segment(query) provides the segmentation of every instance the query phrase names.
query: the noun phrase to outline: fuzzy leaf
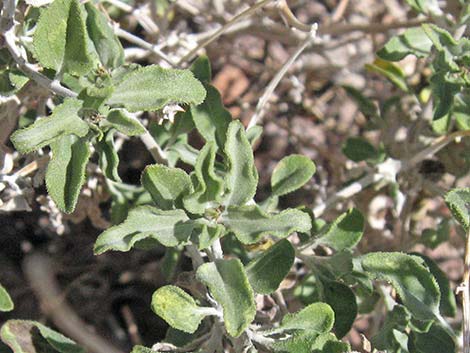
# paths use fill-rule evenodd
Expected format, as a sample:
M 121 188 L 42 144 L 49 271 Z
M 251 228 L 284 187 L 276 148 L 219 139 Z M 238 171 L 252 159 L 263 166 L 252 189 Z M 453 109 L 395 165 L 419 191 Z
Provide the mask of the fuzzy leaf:
M 85 18 L 85 14 L 81 4 L 78 0 L 71 0 L 67 24 L 66 40 L 64 58 L 64 70 L 73 75 L 86 75 L 94 66 L 95 59 L 92 55 L 91 47 L 89 49 L 89 40 L 86 27 Z
M 207 314 L 204 308 L 200 307 L 190 295 L 178 287 L 171 285 L 166 285 L 155 291 L 152 297 L 152 302 L 151 306 L 153 311 L 167 322 L 173 328 L 189 333 L 194 333 L 202 320 Z
M 316 170 L 315 164 L 307 157 L 302 155 L 291 155 L 284 158 L 278 163 L 273 172 L 271 179 L 271 184 L 273 195 L 280 196 L 290 193 L 300 188 L 312 178 Z
M 288 274 L 294 262 L 295 256 L 295 250 L 287 239 L 282 239 L 266 251 L 249 263 L 246 267 L 247 276 L 254 291 L 261 294 L 269 294 L 276 291 L 282 281 Z
M 5 288 L 0 284 L 0 312 L 6 312 L 10 311 L 14 309 L 14 304 L 11 298 Z
M 440 291 L 436 279 L 423 264 L 417 261 L 415 257 L 403 253 L 395 252 L 385 253 L 378 252 L 365 255 L 362 260 L 362 268 L 374 278 L 384 280 L 388 282 L 394 287 L 402 302 L 411 313 L 419 320 L 430 320 L 434 319 L 436 314 L 439 314 Z
M 379 158 L 379 153 L 375 147 L 363 138 L 357 137 L 351 137 L 353 138 L 348 138 L 342 148 L 342 152 L 351 160 L 357 162 L 368 160 L 373 160 Z
M 364 219 L 361 213 L 356 209 L 352 208 L 338 217 L 316 241 L 316 244 L 321 244 L 329 246 L 337 251 L 341 251 L 345 249 L 351 249 L 355 247 L 362 238 L 364 226 Z
M 6 345 L 12 349 L 13 353 L 41 353 L 48 352 L 71 353 L 85 353 L 84 349 L 78 346 L 75 342 L 59 333 L 35 321 L 17 320 L 8 320 L 2 327 L 0 333 L 0 338 Z
M 393 61 L 397 61 L 401 60 L 408 55 L 412 54 L 420 58 L 426 57 L 430 54 L 433 43 L 432 42 L 421 27 L 408 28 L 402 35 L 392 37 L 385 45 L 382 49 L 377 52 L 377 55 L 384 60 Z
M 82 103 L 78 100 L 68 98 L 60 105 L 55 108 L 52 115 L 35 121 L 35 123 L 23 129 L 18 130 L 11 135 L 11 140 L 17 150 L 22 153 L 27 153 L 38 149 L 48 145 L 60 136 L 64 135 L 73 134 L 83 138 L 87 134 L 89 129 L 88 124 L 77 115 Z
M 107 103 L 113 105 L 124 106 L 130 111 L 152 111 L 161 109 L 168 103 L 201 104 L 204 100 L 206 93 L 203 86 L 193 75 L 189 70 L 167 69 L 162 68 L 156 65 L 152 65 L 137 69 L 125 75 L 115 89 Z
M 228 165 L 228 170 L 225 179 L 225 183 L 227 190 L 225 203 L 228 205 L 243 205 L 255 196 L 258 180 L 258 174 L 254 162 L 253 152 L 250 144 L 247 138 L 245 130 L 242 124 L 238 121 L 233 121 L 229 125 L 225 147 L 225 152 Z
M 222 216 L 222 221 L 228 230 L 232 231 L 241 242 L 245 244 L 252 244 L 258 242 L 263 236 L 268 235 L 284 238 L 295 232 L 308 232 L 311 228 L 311 220 L 307 213 L 294 209 L 289 209 L 277 214 L 268 214 L 255 205 L 237 207 L 233 206 L 228 208 L 225 215 Z
M 152 198 L 159 208 L 164 209 L 172 209 L 181 200 L 183 196 L 192 191 L 192 187 L 191 180 L 184 170 L 177 168 L 168 167 L 160 164 L 154 164 L 156 165 L 147 166 L 142 174 L 142 184 L 147 191 L 151 194 Z
M 459 189 L 454 189 L 448 192 L 445 197 L 445 201 L 448 207 L 451 211 L 453 216 L 461 225 L 467 232 L 470 227 L 470 188 L 461 188 Z
M 441 270 L 436 262 L 430 258 L 422 254 L 417 253 L 413 253 L 413 255 L 421 257 L 424 261 L 429 270 L 433 275 L 436 279 L 441 293 L 441 296 L 439 305 L 439 309 L 442 314 L 446 316 L 454 317 L 456 315 L 457 307 L 455 296 L 454 292 L 450 286 L 449 280 L 445 273 Z
M 388 350 L 392 352 L 398 351 L 401 343 L 401 336 L 396 334 L 396 332 L 401 332 L 405 331 L 409 323 L 411 317 L 409 313 L 404 306 L 400 305 L 395 305 L 391 311 L 387 313 L 386 317 L 381 329 L 371 340 L 373 344 L 377 349 Z
M 215 207 L 220 199 L 223 189 L 223 179 L 216 174 L 214 166 L 216 154 L 216 147 L 214 143 L 207 143 L 199 153 L 196 161 L 195 170 L 193 175 L 194 185 L 194 192 L 184 198 L 184 207 L 190 212 L 196 214 L 203 214 L 206 208 Z
M 230 260 L 219 260 L 201 265 L 197 270 L 196 277 L 207 286 L 217 302 L 223 307 L 223 313 L 224 323 L 228 333 L 234 337 L 239 337 L 255 318 L 256 310 L 253 292 L 242 264 L 239 259 L 232 259 Z
M 136 345 L 138 346 L 134 346 L 131 352 L 132 353 L 159 353 L 149 348 L 148 348 L 144 346 Z
M 73 135 L 67 135 L 59 138 L 51 144 L 52 157 L 47 168 L 45 179 L 48 192 L 59 208 L 66 213 L 70 213 L 74 211 L 81 189 L 86 179 L 85 176 L 86 166 L 90 155 L 90 151 L 87 140 Z
M 110 125 L 117 130 L 122 133 L 128 136 L 137 136 L 145 133 L 145 129 L 141 123 L 137 119 L 132 117 L 126 110 L 122 109 L 111 109 L 108 114 L 106 118 L 105 123 Z
M 211 82 L 212 78 L 212 71 L 210 62 L 207 56 L 205 55 L 200 55 L 194 62 L 191 66 L 190 70 L 191 70 L 196 78 L 202 82 L 207 83 Z
M 347 334 L 351 328 L 356 318 L 358 310 L 354 292 L 346 285 L 336 281 L 324 280 L 322 283 L 324 300 L 333 310 L 335 314 L 335 322 L 334 326 L 335 332 L 340 339 Z
M 318 334 L 328 332 L 333 328 L 334 322 L 334 312 L 328 304 L 324 303 L 313 303 L 298 312 L 285 315 L 279 328 L 273 330 L 273 332 L 279 332 L 288 331 L 293 332 L 298 331 L 310 333 L 316 333 Z
M 124 64 L 124 50 L 119 40 L 114 33 L 104 14 L 97 10 L 95 6 L 90 1 L 84 5 L 87 12 L 86 24 L 89 36 L 93 43 L 97 53 L 103 66 L 110 68 L 115 68 Z
M 217 239 L 223 236 L 225 230 L 224 226 L 220 224 L 216 224 L 215 226 L 203 224 L 200 228 L 200 231 L 193 234 L 196 238 L 192 241 L 198 245 L 198 249 L 201 250 L 209 248 L 213 243 Z
M 99 164 L 101 169 L 106 177 L 107 178 L 117 182 L 122 181 L 118 173 L 119 157 L 114 145 L 114 136 L 115 130 L 111 128 L 105 135 L 103 139 L 95 144 L 96 151 L 98 152 L 99 158 Z
M 34 53 L 39 62 L 45 67 L 58 71 L 64 69 L 65 71 L 75 75 L 83 75 L 89 72 L 94 66 L 94 59 L 90 51 L 85 23 L 84 13 L 78 0 L 56 0 L 46 9 L 41 13 L 33 39 Z
M 209 84 L 205 84 L 205 86 L 207 93 L 206 97 L 203 103 L 199 105 L 191 107 L 191 116 L 198 131 L 204 138 L 208 142 L 216 142 L 220 150 L 224 147 L 227 136 L 227 130 L 232 118 L 230 113 L 224 106 L 220 94 L 216 88 Z
M 438 324 L 434 323 L 431 327 L 429 331 L 425 333 L 420 333 L 418 332 L 414 333 L 414 345 L 417 351 L 421 353 L 438 353 L 445 352 L 454 353 L 458 350 L 454 339 L 450 336 L 448 332 Z
M 100 235 L 96 241 L 94 248 L 94 252 L 98 255 L 110 250 L 121 251 L 128 251 L 139 241 L 146 239 L 153 239 L 168 247 L 172 247 L 187 241 L 192 232 L 193 226 L 186 214 L 181 210 L 175 210 L 165 211 L 149 206 L 140 206 L 130 211 L 126 220 L 122 223 L 108 229 Z

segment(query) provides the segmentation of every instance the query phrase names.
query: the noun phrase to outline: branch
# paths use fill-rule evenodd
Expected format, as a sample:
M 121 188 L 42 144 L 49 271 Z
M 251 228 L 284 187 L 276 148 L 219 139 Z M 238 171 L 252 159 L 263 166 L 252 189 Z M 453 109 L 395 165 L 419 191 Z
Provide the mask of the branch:
M 283 66 L 273 78 L 267 87 L 265 91 L 259 101 L 257 105 L 256 110 L 254 114 L 251 118 L 248 125 L 247 130 L 257 124 L 259 120 L 263 117 L 264 113 L 264 109 L 266 104 L 276 88 L 288 70 L 305 49 L 312 43 L 316 37 L 317 28 L 317 24 L 315 24 L 310 27 L 311 28 L 309 34 L 305 40 L 300 44 L 290 58 L 285 62 Z
M 181 58 L 177 64 L 179 66 L 180 66 L 189 61 L 196 55 L 199 50 L 205 47 L 210 44 L 222 35 L 233 25 L 242 19 L 251 16 L 254 12 L 268 3 L 274 0 L 261 0 L 255 4 L 244 11 L 235 16 L 220 28 L 216 30 L 207 38 L 199 44 L 193 49 L 188 53 Z
M 23 263 L 23 270 L 25 274 L 41 305 L 42 312 L 47 315 L 58 328 L 67 335 L 76 341 L 91 353 L 123 353 L 120 349 L 116 347 L 110 342 L 87 329 L 88 325 L 82 320 L 68 304 L 65 300 L 63 291 L 59 287 L 55 278 L 55 272 L 56 266 L 48 256 L 40 253 L 34 253 L 27 256 Z

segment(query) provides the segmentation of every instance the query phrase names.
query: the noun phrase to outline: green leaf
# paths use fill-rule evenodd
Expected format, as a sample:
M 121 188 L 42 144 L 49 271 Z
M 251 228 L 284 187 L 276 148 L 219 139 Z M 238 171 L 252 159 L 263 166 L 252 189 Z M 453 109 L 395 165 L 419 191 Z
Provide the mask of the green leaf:
M 264 235 L 270 235 L 281 238 L 285 238 L 294 232 L 308 232 L 311 228 L 311 220 L 307 213 L 294 209 L 289 209 L 277 214 L 268 214 L 255 205 L 236 207 L 232 206 L 228 208 L 225 214 L 223 214 L 221 220 L 228 230 L 232 231 L 241 242 L 245 244 L 252 244 L 258 242 Z
M 227 136 L 228 127 L 232 119 L 230 112 L 224 107 L 220 94 L 216 88 L 209 84 L 204 84 L 205 88 L 207 92 L 206 97 L 203 103 L 199 105 L 191 107 L 191 116 L 198 131 L 207 142 L 216 142 L 220 150 L 224 147 Z
M 148 348 L 144 346 L 136 345 L 138 346 L 134 346 L 131 352 L 132 353 L 159 353 L 149 348 Z
M 470 95 L 467 91 L 466 93 L 461 93 L 457 94 L 454 98 L 454 104 L 453 108 L 452 113 L 455 118 L 456 124 L 459 130 L 470 130 Z
M 316 338 L 311 348 L 313 353 L 342 353 L 351 352 L 351 347 L 346 343 L 341 341 L 334 335 L 330 333 L 323 333 Z
M 246 266 L 246 270 L 249 281 L 254 291 L 261 294 L 269 294 L 276 291 L 282 281 L 288 274 L 295 260 L 295 250 L 287 239 L 282 239 L 253 260 Z
M 224 322 L 226 328 L 229 335 L 236 337 L 241 335 L 254 319 L 256 310 L 253 291 L 248 281 L 248 279 L 242 264 L 239 259 L 233 259 L 229 260 L 219 260 L 201 265 L 196 272 L 196 278 L 207 286 L 217 302 L 222 306 Z
M 457 188 L 448 192 L 445 196 L 445 201 L 453 216 L 461 225 L 467 232 L 470 227 L 470 188 Z
M 383 326 L 377 334 L 372 337 L 371 341 L 375 348 L 383 350 L 388 350 L 392 352 L 399 351 L 400 347 L 406 345 L 407 342 L 403 342 L 403 337 L 396 332 L 405 332 L 411 318 L 409 313 L 403 305 L 395 305 L 391 311 L 387 313 Z
M 85 75 L 94 67 L 94 60 L 88 46 L 88 38 L 85 23 L 85 17 L 81 6 L 78 0 L 56 0 L 45 10 L 40 15 L 33 39 L 34 53 L 39 62 L 45 67 L 58 71 L 64 70 L 75 75 Z
M 78 346 L 75 342 L 59 333 L 35 321 L 17 320 L 8 320 L 2 327 L 0 333 L 0 337 L 5 344 L 12 349 L 13 353 L 39 353 L 48 352 L 71 353 L 85 353 L 84 349 Z
M 87 12 L 86 24 L 89 36 L 94 45 L 97 53 L 103 66 L 110 68 L 115 68 L 124 64 L 124 51 L 120 42 L 107 20 L 105 15 L 98 11 L 94 5 L 90 2 L 85 4 L 85 8 Z
M 145 189 L 151 194 L 152 198 L 158 207 L 166 210 L 174 208 L 175 206 L 179 204 L 183 196 L 193 191 L 192 188 L 191 180 L 184 170 L 177 168 L 168 167 L 160 164 L 154 164 L 156 165 L 147 166 L 142 174 L 141 182 Z
M 363 95 L 360 91 L 351 86 L 343 86 L 343 87 L 350 98 L 352 98 L 357 105 L 359 109 L 365 117 L 369 118 L 370 117 L 376 120 L 380 117 L 379 111 L 377 107 L 372 100 Z
M 173 328 L 189 333 L 194 333 L 202 320 L 208 313 L 208 309 L 214 309 L 200 307 L 191 296 L 181 289 L 172 285 L 166 285 L 155 291 L 152 297 L 152 302 L 151 306 L 153 311 L 167 322 Z
M 238 121 L 233 121 L 229 125 L 225 147 L 225 151 L 227 162 L 227 173 L 225 179 L 225 183 L 227 190 L 225 203 L 227 206 L 232 205 L 243 205 L 255 196 L 258 180 L 258 174 L 254 162 L 253 152 L 250 144 L 247 138 L 243 125 Z
M 107 103 L 111 105 L 123 106 L 132 112 L 146 110 L 150 111 L 162 109 L 168 103 L 201 104 L 204 100 L 206 93 L 203 86 L 193 75 L 189 70 L 167 69 L 162 68 L 156 65 L 152 65 L 143 67 L 126 74 L 118 84 Z
M 438 284 L 440 290 L 441 296 L 439 305 L 439 309 L 442 314 L 446 316 L 454 317 L 456 315 L 457 307 L 455 296 L 453 291 L 450 286 L 449 280 L 446 275 L 439 267 L 436 262 L 427 256 L 419 253 L 413 253 L 413 255 L 421 257 L 424 261 L 429 270 L 435 278 Z
M 352 249 L 358 244 L 362 237 L 364 226 L 364 219 L 361 213 L 356 208 L 351 208 L 346 212 L 339 216 L 327 229 L 324 233 L 322 233 L 316 241 L 316 244 L 321 244 L 329 246 L 337 251 L 341 251 L 345 249 Z
M 413 8 L 417 12 L 426 14 L 436 16 L 442 15 L 442 11 L 439 7 L 439 4 L 437 0 L 406 0 L 406 3 Z
M 439 313 L 440 291 L 436 280 L 426 267 L 414 257 L 403 253 L 395 252 L 386 253 L 380 252 L 366 254 L 362 260 L 362 268 L 369 273 L 371 277 L 387 281 L 394 287 L 402 302 L 411 313 L 419 320 L 433 320 Z
M 122 133 L 128 136 L 136 136 L 144 134 L 146 130 L 145 129 L 138 119 L 133 117 L 126 110 L 122 109 L 111 109 L 104 122 L 110 125 L 117 130 Z
M 214 143 L 207 143 L 200 151 L 196 161 L 195 170 L 193 176 L 193 180 L 194 192 L 188 195 L 184 199 L 184 207 L 190 212 L 196 214 L 202 214 L 208 208 L 216 207 L 220 200 L 223 189 L 223 179 L 217 175 L 214 168 L 216 153 L 216 147 Z
M 197 244 L 199 250 L 207 249 L 211 246 L 216 239 L 218 239 L 224 235 L 225 229 L 223 225 L 219 224 L 213 225 L 209 225 L 203 224 L 200 228 L 200 232 L 193 233 L 196 239 L 192 241 Z
M 99 164 L 102 171 L 106 178 L 119 182 L 122 181 L 118 173 L 119 157 L 114 145 L 114 136 L 115 130 L 111 129 L 106 133 L 104 138 L 100 141 L 95 144 L 96 150 L 99 156 Z
M 86 75 L 94 66 L 94 59 L 91 53 L 92 49 L 89 46 L 89 40 L 86 27 L 85 16 L 82 6 L 78 0 L 71 0 L 67 23 L 66 41 L 65 45 L 64 62 L 64 70 L 73 75 Z
M 421 353 L 439 353 L 443 352 L 454 353 L 457 351 L 456 343 L 446 330 L 439 325 L 435 323 L 431 326 L 429 331 L 425 333 L 414 333 L 414 346 L 416 350 Z
M 52 157 L 47 168 L 45 179 L 48 192 L 61 211 L 69 213 L 74 211 L 81 189 L 86 179 L 85 175 L 87 163 L 90 156 L 90 152 L 88 140 L 71 135 L 65 135 L 55 140 L 51 145 Z
M 14 309 L 14 304 L 11 298 L 5 288 L 0 284 L 0 312 L 6 312 L 10 311 Z
M 88 124 L 77 115 L 81 107 L 81 101 L 74 99 L 66 98 L 63 103 L 55 108 L 52 115 L 35 121 L 35 123 L 23 129 L 18 130 L 11 135 L 11 140 L 17 150 L 22 153 L 27 153 L 41 148 L 49 144 L 62 135 L 73 134 L 83 138 L 87 134 L 89 129 Z
M 290 313 L 285 315 L 279 328 L 272 330 L 272 332 L 295 331 L 300 331 L 319 334 L 328 332 L 332 330 L 334 323 L 334 312 L 328 304 L 324 303 L 313 303 L 296 313 Z
M 126 220 L 121 224 L 111 227 L 101 234 L 96 241 L 94 248 L 94 252 L 98 255 L 110 250 L 121 251 L 128 251 L 139 241 L 146 239 L 152 239 L 156 240 L 165 246 L 170 247 L 186 242 L 191 234 L 193 228 L 193 224 L 182 210 L 175 210 L 165 211 L 149 206 L 140 206 L 130 211 Z
M 373 64 L 366 64 L 365 66 L 367 70 L 377 73 L 385 77 L 393 84 L 404 92 L 408 92 L 409 90 L 407 85 L 405 76 L 403 72 L 400 67 L 390 62 L 377 58 Z
M 212 73 L 210 61 L 206 55 L 201 55 L 195 60 L 191 66 L 190 70 L 191 70 L 196 78 L 202 82 L 207 83 L 211 82 L 212 78 Z
M 430 81 L 432 93 L 435 100 L 435 104 L 433 116 L 433 127 L 436 132 L 441 133 L 447 132 L 450 122 L 450 118 L 449 114 L 452 108 L 455 95 L 460 91 L 461 87 L 459 84 L 449 81 L 444 73 L 440 73 L 431 77 Z
M 433 43 L 432 42 L 421 27 L 414 27 L 408 29 L 402 34 L 391 38 L 382 49 L 377 52 L 377 54 L 381 59 L 391 61 L 399 61 L 408 55 L 412 54 L 420 58 L 426 57 L 430 54 Z
M 334 325 L 335 332 L 339 338 L 344 337 L 350 330 L 356 318 L 358 310 L 355 294 L 353 292 L 347 285 L 336 281 L 332 281 L 324 279 L 322 282 L 324 300 L 333 310 L 335 314 Z
M 312 178 L 316 170 L 315 165 L 308 157 L 301 155 L 291 155 L 282 159 L 277 165 L 273 171 L 271 179 L 271 184 L 273 195 L 280 196 L 290 193 L 300 188 Z
M 380 157 L 379 151 L 371 144 L 363 138 L 357 137 L 351 137 L 353 138 L 348 138 L 342 148 L 342 152 L 352 161 L 357 162 L 376 159 Z

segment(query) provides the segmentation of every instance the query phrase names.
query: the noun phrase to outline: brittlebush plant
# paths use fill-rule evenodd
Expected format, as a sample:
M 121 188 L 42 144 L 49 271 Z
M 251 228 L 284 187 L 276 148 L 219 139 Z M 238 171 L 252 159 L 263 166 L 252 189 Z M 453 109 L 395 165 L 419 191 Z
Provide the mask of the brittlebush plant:
M 254 164 L 253 146 L 262 134 L 262 127 L 255 126 L 247 130 L 224 107 L 217 89 L 211 85 L 211 69 L 207 57 L 199 57 L 188 70 L 168 69 L 156 65 L 142 66 L 125 62 L 123 49 L 105 15 L 91 2 L 83 4 L 77 0 L 57 0 L 42 9 L 38 17 L 20 24 L 22 32 L 34 29 L 31 43 L 26 48 L 32 58 L 64 87 L 54 99 L 55 107 L 50 114 L 13 133 L 10 140 L 18 152 L 26 154 L 46 148 L 50 153 L 45 178 L 48 193 L 59 209 L 67 213 L 73 212 L 86 177 L 86 168 L 91 155 L 97 155 L 106 186 L 112 198 L 110 213 L 114 224 L 97 238 L 94 248 L 96 256 L 111 251 L 128 252 L 135 248 L 166 247 L 166 278 L 175 278 L 173 257 L 190 256 L 196 285 L 184 288 L 169 284 L 155 290 L 152 299 L 152 310 L 169 324 L 166 340 L 157 346 L 197 352 L 348 352 L 351 348 L 342 339 L 350 330 L 358 315 L 378 311 L 387 313 L 376 335 L 369 338 L 375 350 L 406 353 L 456 352 L 458 335 L 444 318 L 456 315 L 456 304 L 446 276 L 429 257 L 401 252 L 375 252 L 360 254 L 354 249 L 363 237 L 364 216 L 354 207 L 329 223 L 315 217 L 308 207 L 281 209 L 278 202 L 280 198 L 301 188 L 310 181 L 316 170 L 314 162 L 302 155 L 289 155 L 279 161 L 271 175 L 271 194 L 260 202 L 256 201 L 258 173 Z M 467 67 L 470 63 L 470 41 L 466 38 L 456 39 L 447 31 L 430 23 L 408 29 L 388 42 L 368 69 L 386 76 L 405 95 L 423 98 L 408 85 L 403 72 L 393 63 L 409 55 L 430 59 L 431 75 L 427 89 L 434 102 L 433 120 L 427 125 L 437 134 L 447 134 L 453 126 L 466 131 L 470 122 Z M 49 352 L 75 353 L 83 351 L 76 343 L 37 322 L 12 320 L 3 325 L 0 338 L 15 353 Z M 118 173 L 119 158 L 113 144 L 117 133 L 130 137 L 151 138 L 160 149 L 156 163 L 145 168 L 138 188 L 124 184 Z M 256 312 L 255 297 L 276 295 L 281 283 L 290 272 L 296 260 L 307 270 L 292 292 L 305 306 L 297 312 L 278 315 L 269 323 Z M 365 161 L 388 185 L 397 186 L 395 175 L 383 166 L 396 165 L 385 148 L 376 146 L 362 138 L 350 138 L 344 146 L 344 154 L 355 162 Z M 17 68 L 12 55 L 2 48 L 2 94 L 14 94 L 28 82 L 30 73 Z M 379 130 L 387 127 L 387 110 L 397 99 L 378 109 L 373 102 L 351 87 L 345 88 Z M 470 192 L 466 189 L 454 189 L 445 197 L 457 221 L 468 230 Z M 164 112 L 177 115 L 173 119 L 148 127 L 141 119 L 141 112 Z M 407 1 L 416 11 L 432 16 L 438 5 L 436 1 Z M 5 289 L 0 286 L 0 311 L 11 311 L 14 305 Z M 188 143 L 188 134 L 195 129 L 206 142 L 200 150 Z M 42 337 L 42 348 L 27 346 L 33 331 Z M 192 167 L 191 173 L 178 167 L 180 161 Z M 155 352 L 138 345 L 133 352 Z

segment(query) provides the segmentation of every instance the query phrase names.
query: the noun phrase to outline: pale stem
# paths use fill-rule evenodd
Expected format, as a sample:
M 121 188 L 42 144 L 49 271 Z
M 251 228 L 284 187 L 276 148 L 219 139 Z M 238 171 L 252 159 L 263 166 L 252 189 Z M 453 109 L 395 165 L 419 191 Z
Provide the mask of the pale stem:
M 267 87 L 263 94 L 258 103 L 254 114 L 251 118 L 247 127 L 247 130 L 256 125 L 262 118 L 264 114 L 264 109 L 271 96 L 278 85 L 286 73 L 295 61 L 306 48 L 313 42 L 316 37 L 317 28 L 317 24 L 312 25 L 309 34 L 285 63 L 281 69 L 277 73 L 273 78 Z
M 186 62 L 190 61 L 197 53 L 200 50 L 210 44 L 226 32 L 232 25 L 236 23 L 242 19 L 250 16 L 260 8 L 262 7 L 272 0 L 261 0 L 255 4 L 244 11 L 235 16 L 220 28 L 214 31 L 211 35 L 189 52 L 180 59 L 177 66 L 180 66 Z
M 148 42 L 137 36 L 122 29 L 115 25 L 114 28 L 114 33 L 118 36 L 147 50 L 154 54 L 160 59 L 164 61 L 173 67 L 177 66 L 170 58 L 155 45 Z

